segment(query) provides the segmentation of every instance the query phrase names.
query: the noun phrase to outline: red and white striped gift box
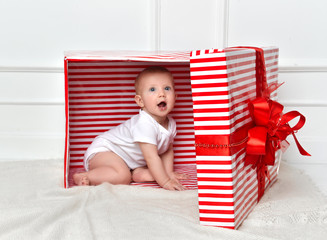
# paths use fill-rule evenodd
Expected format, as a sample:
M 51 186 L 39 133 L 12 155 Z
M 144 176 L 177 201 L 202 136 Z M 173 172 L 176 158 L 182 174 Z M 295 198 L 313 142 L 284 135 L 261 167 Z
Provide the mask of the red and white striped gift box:
M 194 117 L 195 137 L 197 149 L 196 154 L 197 173 L 198 181 L 199 211 L 201 224 L 224 227 L 233 229 L 237 228 L 251 211 L 258 201 L 258 183 L 256 170 L 250 165 L 244 165 L 246 153 L 244 144 L 247 136 L 247 131 L 252 123 L 248 103 L 256 98 L 257 85 L 256 80 L 256 53 L 253 49 L 241 48 L 231 48 L 223 50 L 207 50 L 191 52 L 190 68 L 194 110 Z M 266 70 L 266 75 L 268 86 L 278 81 L 278 48 L 263 48 Z M 277 152 L 276 165 L 267 167 L 270 173 L 270 181 L 265 181 L 266 187 L 274 182 L 277 176 L 281 152 Z M 276 89 L 271 95 L 271 99 L 276 99 L 277 95 Z M 227 145 L 235 145 L 233 149 Z
M 239 226 L 256 204 L 258 200 L 258 188 L 256 170 L 249 166 L 244 165 L 245 152 L 244 141 L 245 128 L 252 122 L 248 109 L 248 102 L 256 97 L 256 50 L 244 48 L 229 48 L 220 50 L 216 49 L 187 52 L 143 52 L 81 51 L 66 52 L 65 62 L 66 102 L 66 136 L 65 159 L 65 187 L 73 186 L 72 176 L 75 172 L 83 171 L 83 156 L 86 149 L 96 136 L 138 113 L 138 107 L 134 101 L 134 80 L 138 73 L 148 66 L 153 65 L 159 65 L 168 68 L 174 76 L 176 91 L 178 96 L 174 110 L 171 114 L 177 123 L 177 134 L 174 145 L 176 171 L 187 172 L 192 178 L 182 183 L 192 190 L 198 188 L 200 220 L 201 224 L 231 228 L 235 229 Z M 278 48 L 263 48 L 264 52 L 267 79 L 268 85 L 277 82 L 278 62 Z M 270 174 L 270 180 L 265 181 L 266 187 L 275 181 L 278 173 L 279 161 L 274 166 L 268 167 Z M 227 144 L 226 139 L 232 144 L 239 146 L 235 148 L 220 147 Z M 137 185 L 159 187 L 156 183 L 138 184 Z M 277 96 L 276 91 L 271 94 L 272 100 Z M 219 148 L 224 149 L 222 154 Z

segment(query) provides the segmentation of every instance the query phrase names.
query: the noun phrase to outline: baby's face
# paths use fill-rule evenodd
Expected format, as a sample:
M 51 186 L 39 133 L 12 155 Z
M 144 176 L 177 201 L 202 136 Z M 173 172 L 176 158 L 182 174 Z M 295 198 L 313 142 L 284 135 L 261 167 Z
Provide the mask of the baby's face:
M 176 97 L 173 80 L 171 76 L 167 73 L 155 73 L 151 74 L 148 74 L 143 77 L 140 80 L 137 92 L 139 93 L 136 95 L 135 99 L 138 105 L 145 111 L 153 117 L 156 121 L 160 123 L 166 120 L 167 115 L 173 110 L 175 102 Z

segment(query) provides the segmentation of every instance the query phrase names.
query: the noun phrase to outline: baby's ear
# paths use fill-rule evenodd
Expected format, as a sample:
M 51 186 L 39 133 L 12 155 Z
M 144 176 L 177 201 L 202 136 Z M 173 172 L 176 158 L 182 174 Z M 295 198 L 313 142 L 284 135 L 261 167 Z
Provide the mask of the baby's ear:
M 138 106 L 142 108 L 144 107 L 144 104 L 142 99 L 140 95 L 135 95 L 134 99 Z

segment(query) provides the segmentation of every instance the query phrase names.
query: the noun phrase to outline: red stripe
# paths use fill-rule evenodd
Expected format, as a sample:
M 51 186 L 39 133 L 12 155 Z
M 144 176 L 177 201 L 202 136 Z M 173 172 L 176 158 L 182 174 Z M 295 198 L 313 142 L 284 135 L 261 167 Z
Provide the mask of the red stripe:
M 194 121 L 196 122 L 201 121 L 225 121 L 230 120 L 230 117 L 231 119 L 234 114 L 235 116 L 235 112 L 233 115 L 229 116 L 213 117 L 194 117 Z
M 231 182 L 234 180 L 230 177 L 223 178 L 221 177 L 222 178 L 215 177 L 198 177 L 198 181 L 202 181 L 215 182 Z
M 117 81 L 126 80 L 134 82 L 135 78 L 135 76 L 131 77 L 122 77 L 118 76 L 110 77 L 108 76 L 104 77 L 100 77 L 94 76 L 92 77 L 82 77 L 84 78 L 77 77 L 71 78 L 73 77 L 69 77 L 69 82 L 76 82 L 93 81 L 111 81 L 109 82 L 113 81 Z M 127 84 L 129 83 L 118 83 L 118 85 L 122 85 Z
M 226 95 L 226 96 L 228 95 L 228 91 L 215 91 L 211 92 L 192 92 L 192 96 L 194 97 L 201 96 L 217 96 Z
M 68 98 L 68 62 L 66 58 L 64 62 L 65 80 L 65 141 L 64 160 L 64 188 L 67 188 L 68 186 L 68 176 L 69 172 L 67 172 L 68 166 L 68 160 L 69 162 L 68 155 L 69 135 L 68 128 L 69 124 L 68 103 L 69 103 Z
M 229 102 L 229 100 L 227 99 L 218 100 L 214 99 L 215 100 L 197 100 L 193 101 L 193 104 L 196 105 L 213 104 L 228 104 Z
M 82 101 L 84 102 L 80 101 L 76 102 L 72 101 L 71 100 L 70 105 L 96 105 L 111 104 L 115 106 L 119 104 L 132 104 L 133 106 L 126 106 L 123 108 L 131 108 L 133 109 L 137 107 L 138 108 L 140 108 L 136 105 L 135 101 Z M 112 109 L 111 106 L 110 109 Z
M 178 162 L 174 161 L 174 164 L 196 164 L 196 162 L 194 161 L 184 161 Z
M 84 166 L 82 165 L 70 165 L 70 168 L 84 168 Z
M 200 215 L 200 221 L 211 222 L 215 222 L 228 223 L 226 222 L 231 223 L 232 223 L 236 220 L 233 218 L 218 218 L 210 217 L 212 218 L 206 217 L 201 217 Z
M 206 83 L 196 84 L 192 84 L 192 88 L 194 89 L 195 88 L 206 88 L 221 87 L 227 87 L 228 85 L 228 83 L 226 82 L 220 82 L 222 83 L 216 82 L 218 83 Z
M 83 95 L 95 93 L 102 93 L 106 94 L 111 93 L 131 93 L 133 94 L 126 95 L 126 94 L 123 96 L 128 97 L 134 98 L 135 94 L 135 91 L 133 90 L 111 90 L 105 89 L 89 90 L 86 88 L 83 90 L 79 90 L 69 89 L 69 93 L 76 94 L 83 94 Z
M 212 161 L 208 160 L 210 161 L 202 160 L 197 160 L 197 164 L 200 165 L 230 165 L 232 164 L 231 160 L 223 161 Z
M 191 80 L 197 80 L 212 79 L 223 79 L 227 78 L 227 74 L 215 74 L 211 75 L 201 75 L 197 76 L 191 75 Z
M 140 69 L 146 68 L 150 66 L 152 66 L 155 64 L 145 64 L 141 65 L 138 63 L 127 64 L 129 63 L 127 62 L 126 61 L 124 65 L 114 65 L 110 64 L 114 62 L 110 61 L 107 61 L 109 65 L 100 65 L 102 66 L 97 65 L 97 62 L 90 61 L 89 65 L 78 65 L 75 63 L 69 65 L 69 69 L 101 69 L 105 68 L 116 69 L 137 68 L 142 68 Z M 169 69 L 174 68 L 182 68 L 189 67 L 189 65 L 188 63 L 182 64 L 177 63 L 173 65 L 168 65 L 163 63 L 159 65 Z
M 213 190 L 233 190 L 233 186 L 222 186 L 218 185 L 220 186 L 210 185 L 198 185 L 198 189 Z
M 191 67 L 190 70 L 191 72 L 206 71 L 222 70 L 226 70 L 227 69 L 226 65 L 221 65 L 219 66 L 211 66 L 195 67 Z
M 203 209 L 199 209 L 199 212 L 205 214 L 234 214 L 234 210 L 219 210 Z
M 219 126 L 194 126 L 194 130 L 229 130 L 230 128 L 230 126 L 228 125 L 219 125 L 221 126 L 217 125 Z
M 231 174 L 232 172 L 232 170 L 230 169 L 197 169 L 197 173 L 201 173 L 216 174 Z
M 227 55 L 226 58 L 227 61 L 234 60 L 238 60 L 240 63 L 242 60 L 242 58 L 254 57 L 255 56 L 255 52 L 254 51 L 252 52 L 246 52 L 245 54 L 244 50 L 240 50 L 243 51 L 243 52 L 238 53 L 240 54 L 232 55 Z
M 208 193 L 199 193 L 198 195 L 199 197 L 214 198 L 233 198 L 233 194 L 224 194 Z
M 213 62 L 217 62 L 226 61 L 226 59 L 224 55 L 223 57 L 219 57 L 205 58 L 191 58 L 190 61 L 191 65 L 193 63 L 202 63 Z
M 195 114 L 196 113 L 210 113 L 225 112 L 229 112 L 229 108 L 209 108 L 207 109 L 195 109 L 193 110 Z
M 219 202 L 203 201 L 199 201 L 199 205 L 202 206 L 234 206 L 234 203 L 232 202 Z

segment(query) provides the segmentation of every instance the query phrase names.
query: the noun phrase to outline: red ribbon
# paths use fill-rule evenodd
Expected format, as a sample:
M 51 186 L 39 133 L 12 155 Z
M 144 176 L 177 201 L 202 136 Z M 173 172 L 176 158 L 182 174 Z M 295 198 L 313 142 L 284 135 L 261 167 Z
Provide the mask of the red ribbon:
M 304 150 L 295 136 L 295 132 L 303 126 L 305 122 L 305 117 L 297 111 L 292 111 L 285 114 L 282 114 L 283 106 L 277 102 L 260 97 L 249 103 L 249 107 L 255 126 L 248 131 L 247 154 L 245 162 L 245 165 L 253 164 L 253 167 L 257 167 L 258 187 L 258 202 L 264 194 L 265 184 L 265 178 L 266 176 L 270 182 L 270 178 L 267 165 L 274 165 L 275 161 L 275 151 L 281 148 L 281 142 L 286 140 L 288 135 L 292 134 L 299 150 L 302 155 L 310 156 L 310 154 Z M 293 127 L 289 126 L 289 122 L 298 116 L 299 118 L 298 123 Z
M 275 154 L 277 150 L 281 148 L 281 143 L 286 140 L 288 135 L 292 134 L 299 150 L 302 155 L 310 156 L 310 154 L 304 150 L 295 136 L 295 132 L 301 128 L 305 122 L 305 117 L 297 111 L 293 111 L 283 114 L 283 105 L 270 99 L 270 93 L 276 90 L 281 84 L 272 84 L 268 86 L 266 78 L 266 70 L 263 49 L 252 47 L 244 47 L 248 48 L 256 50 L 256 76 L 257 98 L 253 101 L 249 103 L 249 109 L 255 126 L 248 131 L 247 154 L 245 161 L 245 165 L 252 164 L 253 168 L 257 168 L 258 190 L 258 202 L 264 193 L 266 176 L 270 182 L 270 178 L 267 166 L 275 164 Z M 289 126 L 289 122 L 298 116 L 299 118 L 298 123 L 293 127 Z
M 267 165 L 274 165 L 275 159 L 275 151 L 281 148 L 281 142 L 286 140 L 288 135 L 292 134 L 299 150 L 302 155 L 310 156 L 310 154 L 306 152 L 300 144 L 295 135 L 295 132 L 301 128 L 305 122 L 305 117 L 297 111 L 293 111 L 283 114 L 282 111 L 284 106 L 275 101 L 274 101 L 260 97 L 249 103 L 249 109 L 253 119 L 255 126 L 248 131 L 247 153 L 246 164 L 257 164 L 260 158 L 262 158 L 263 163 Z M 299 118 L 298 123 L 293 127 L 289 126 L 289 122 L 298 116 Z

